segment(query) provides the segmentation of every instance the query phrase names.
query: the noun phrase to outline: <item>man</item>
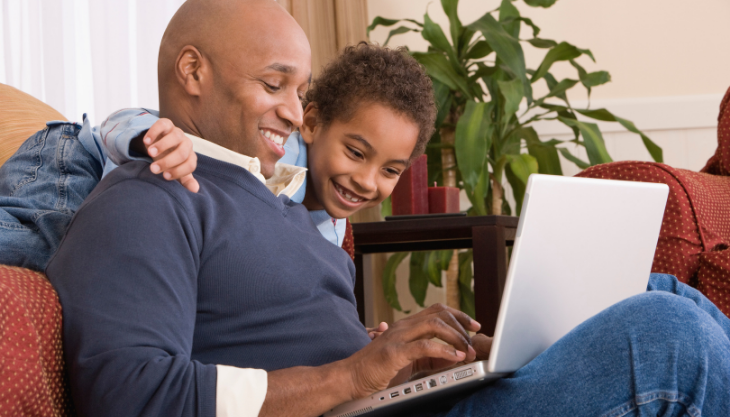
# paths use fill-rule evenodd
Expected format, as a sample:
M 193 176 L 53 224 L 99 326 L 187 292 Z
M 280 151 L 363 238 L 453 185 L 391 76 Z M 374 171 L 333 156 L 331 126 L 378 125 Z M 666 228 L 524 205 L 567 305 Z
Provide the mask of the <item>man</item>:
M 354 267 L 344 252 L 321 237 L 304 207 L 272 194 L 256 176 L 271 177 L 283 152 L 272 136 L 286 137 L 303 122 L 300 98 L 310 83 L 310 47 L 300 27 L 272 0 L 228 1 L 189 0 L 174 16 L 163 38 L 160 53 L 160 114 L 187 132 L 214 144 L 216 159 L 200 156 L 196 173 L 201 189 L 196 195 L 151 174 L 144 163 L 130 163 L 112 172 L 83 203 L 47 271 L 64 305 L 65 337 L 74 401 L 81 415 L 223 415 L 227 411 L 246 414 L 315 415 L 387 384 L 416 359 L 427 358 L 453 363 L 476 358 L 467 332 L 480 327 L 463 313 L 437 307 L 411 320 L 412 326 L 396 325 L 373 344 L 358 321 L 353 296 Z M 415 145 L 410 147 L 390 159 L 407 161 Z M 432 342 L 436 336 L 450 345 Z
M 196 195 L 151 174 L 144 163 L 135 162 L 114 171 L 92 193 L 74 218 L 68 233 L 47 271 L 64 307 L 65 343 L 74 401 L 80 415 L 245 415 L 316 416 L 343 402 L 368 395 L 413 373 L 486 356 L 490 341 L 484 337 L 470 338 L 467 331 L 478 331 L 479 325 L 461 313 L 438 305 L 396 324 L 372 342 L 358 321 L 352 293 L 353 265 L 340 249 L 323 240 L 303 207 L 273 195 L 255 176 L 257 169 L 266 177 L 274 174 L 281 151 L 264 133 L 284 137 L 303 122 L 300 98 L 310 78 L 309 46 L 300 28 L 273 0 L 225 1 L 188 0 L 174 17 L 164 37 L 160 54 L 160 114 L 187 132 L 219 145 L 218 159 L 201 155 L 196 173 L 201 189 Z M 660 335 L 678 334 L 700 341 L 690 347 L 703 356 L 686 358 L 685 367 L 695 371 L 703 360 L 730 368 L 717 354 L 725 345 L 710 338 L 730 331 L 730 325 L 715 316 L 696 318 L 692 305 L 678 303 L 668 295 L 645 297 L 600 317 L 549 351 L 559 365 L 572 354 L 578 363 L 613 364 L 617 369 L 604 372 L 607 377 L 630 377 L 633 365 L 620 360 L 622 349 L 597 349 L 607 336 L 615 337 L 609 343 L 620 347 L 625 326 L 632 332 L 666 311 L 681 311 L 693 326 L 671 323 L 661 326 Z M 579 394 L 606 409 L 591 388 L 612 394 L 609 409 L 647 400 L 630 395 L 648 392 L 638 379 L 627 396 L 615 387 L 626 378 L 599 385 L 602 368 L 587 366 L 560 371 L 539 358 L 524 371 L 460 403 L 451 413 L 476 415 L 495 403 L 498 413 L 530 409 L 534 415 L 556 398 L 543 393 L 576 392 L 588 374 L 597 383 Z M 689 408 L 704 401 L 720 411 L 716 398 L 728 379 L 699 386 L 688 371 L 677 372 L 678 386 L 694 388 L 681 393 Z M 631 345 L 653 371 L 668 349 L 650 337 L 655 352 L 648 352 L 641 340 Z M 574 402 L 557 399 L 558 413 L 569 409 L 581 415 Z M 637 318 L 634 326 L 615 320 L 627 311 Z M 720 331 L 708 332 L 698 323 L 715 322 Z M 520 404 L 519 388 L 530 387 Z M 688 352 L 684 345 L 675 352 Z

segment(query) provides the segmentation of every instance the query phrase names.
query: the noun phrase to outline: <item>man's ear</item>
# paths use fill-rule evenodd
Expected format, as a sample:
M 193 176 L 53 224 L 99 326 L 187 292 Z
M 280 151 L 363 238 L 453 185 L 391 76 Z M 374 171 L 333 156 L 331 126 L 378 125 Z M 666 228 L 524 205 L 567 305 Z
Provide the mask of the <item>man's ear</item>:
M 299 129 L 301 135 L 305 143 L 310 144 L 313 142 L 313 137 L 315 133 L 320 127 L 318 124 L 318 111 L 314 103 L 310 102 L 306 107 L 303 114 L 303 121 L 302 125 Z
M 186 45 L 181 50 L 176 60 L 175 73 L 178 81 L 189 95 L 198 96 L 201 94 L 201 83 L 207 74 L 207 69 L 201 53 L 197 48 L 191 45 Z

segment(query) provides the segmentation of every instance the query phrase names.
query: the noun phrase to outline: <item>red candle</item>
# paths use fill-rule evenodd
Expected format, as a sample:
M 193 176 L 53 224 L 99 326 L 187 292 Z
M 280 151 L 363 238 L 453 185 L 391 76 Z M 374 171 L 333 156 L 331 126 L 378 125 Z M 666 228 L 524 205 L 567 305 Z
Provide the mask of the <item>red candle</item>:
M 410 167 L 402 173 L 397 184 L 393 190 L 391 198 L 393 215 L 421 214 L 425 214 L 429 213 L 428 202 L 429 204 L 427 182 L 428 184 L 427 156 L 425 154 L 413 161 Z
M 455 187 L 437 187 L 434 182 L 434 187 L 428 187 L 428 195 L 429 213 L 459 213 L 459 189 Z

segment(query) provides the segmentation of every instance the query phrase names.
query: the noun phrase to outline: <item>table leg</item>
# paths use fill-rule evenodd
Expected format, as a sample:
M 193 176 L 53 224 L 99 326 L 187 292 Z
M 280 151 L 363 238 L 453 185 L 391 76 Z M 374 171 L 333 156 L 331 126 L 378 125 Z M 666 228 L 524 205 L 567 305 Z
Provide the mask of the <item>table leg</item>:
M 357 310 L 359 318 L 361 323 L 365 324 L 365 312 L 364 289 L 363 255 L 356 252 L 354 262 L 356 270 L 356 278 L 354 290 L 354 293 L 357 305 Z
M 477 226 L 472 228 L 472 241 L 474 258 L 474 284 L 476 320 L 482 324 L 482 332 L 489 336 L 493 336 L 495 331 L 497 318 L 506 276 L 506 244 L 504 228 L 500 226 Z

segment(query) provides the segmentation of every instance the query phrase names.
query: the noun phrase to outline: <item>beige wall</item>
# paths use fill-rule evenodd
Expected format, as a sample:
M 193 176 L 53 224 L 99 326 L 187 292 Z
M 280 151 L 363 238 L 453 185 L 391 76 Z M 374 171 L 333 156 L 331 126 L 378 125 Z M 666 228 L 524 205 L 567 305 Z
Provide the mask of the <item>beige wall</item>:
M 553 7 L 546 9 L 527 7 L 520 1 L 516 2 L 523 15 L 532 19 L 542 30 L 541 37 L 569 42 L 581 48 L 591 49 L 597 60 L 597 65 L 582 60 L 587 69 L 602 69 L 611 72 L 613 82 L 595 89 L 593 99 L 695 95 L 723 93 L 730 85 L 730 40 L 726 34 L 730 19 L 730 0 L 559 0 Z M 449 27 L 438 0 L 368 0 L 369 21 L 378 16 L 393 18 L 413 18 L 421 21 L 429 3 L 429 15 L 444 27 Z M 459 15 L 464 23 L 469 23 L 500 4 L 498 0 L 460 0 Z M 424 50 L 426 44 L 419 34 L 410 33 L 395 38 L 394 45 L 406 45 L 415 50 Z M 527 44 L 526 50 L 528 65 L 536 69 L 543 55 Z M 371 34 L 371 40 L 383 43 L 387 35 L 387 29 L 380 28 Z M 564 64 L 564 71 L 556 71 L 556 76 L 574 76 Z M 532 34 L 523 30 L 523 38 Z

